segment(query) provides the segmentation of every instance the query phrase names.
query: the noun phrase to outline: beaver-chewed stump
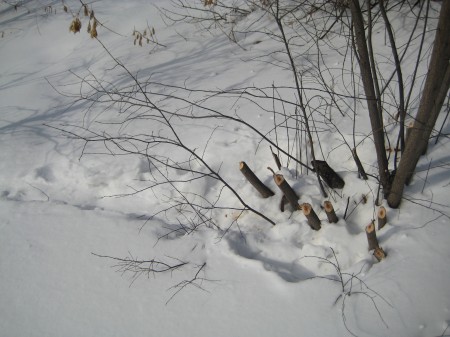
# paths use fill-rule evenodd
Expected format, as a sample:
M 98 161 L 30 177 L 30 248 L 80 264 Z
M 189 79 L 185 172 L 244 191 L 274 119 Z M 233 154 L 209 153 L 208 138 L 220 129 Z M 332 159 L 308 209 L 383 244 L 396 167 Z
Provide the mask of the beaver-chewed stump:
M 337 223 L 338 221 L 338 217 L 337 217 L 332 204 L 330 201 L 325 201 L 324 204 L 324 209 L 326 213 L 328 219 L 330 223 Z
M 249 167 L 248 167 L 246 163 L 242 161 L 239 166 L 241 172 L 245 177 L 252 185 L 261 195 L 263 198 L 267 198 L 274 195 L 275 193 L 263 183 L 260 180 Z
M 381 206 L 378 211 L 378 230 L 381 230 L 386 224 L 387 223 L 386 210 L 383 206 Z
M 317 215 L 310 204 L 306 203 L 305 203 L 301 205 L 303 212 L 307 219 L 309 225 L 312 229 L 317 231 L 321 229 L 321 222 Z
M 275 174 L 273 177 L 275 182 L 278 187 L 283 193 L 285 197 L 282 201 L 283 205 L 283 209 L 285 200 L 287 200 L 291 205 L 294 211 L 299 209 L 300 207 L 298 203 L 299 197 L 289 184 L 285 179 L 283 175 L 279 174 Z
M 372 222 L 368 225 L 367 225 L 365 230 L 366 232 L 368 244 L 368 249 L 369 251 L 380 247 L 379 246 L 378 240 L 376 234 L 375 226 L 373 222 Z
M 320 176 L 330 188 L 342 189 L 344 187 L 345 183 L 343 179 L 324 161 L 318 160 L 314 160 L 310 162 L 316 171 L 317 170 Z

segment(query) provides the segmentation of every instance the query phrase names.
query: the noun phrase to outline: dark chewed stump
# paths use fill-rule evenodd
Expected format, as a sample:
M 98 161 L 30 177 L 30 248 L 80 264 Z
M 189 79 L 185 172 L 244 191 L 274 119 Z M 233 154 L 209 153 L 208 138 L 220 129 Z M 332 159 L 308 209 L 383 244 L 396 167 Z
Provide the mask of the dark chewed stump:
M 314 168 L 317 169 L 320 176 L 326 183 L 330 188 L 334 188 L 341 189 L 344 187 L 345 183 L 343 179 L 324 161 L 318 160 L 314 160 L 310 162 Z

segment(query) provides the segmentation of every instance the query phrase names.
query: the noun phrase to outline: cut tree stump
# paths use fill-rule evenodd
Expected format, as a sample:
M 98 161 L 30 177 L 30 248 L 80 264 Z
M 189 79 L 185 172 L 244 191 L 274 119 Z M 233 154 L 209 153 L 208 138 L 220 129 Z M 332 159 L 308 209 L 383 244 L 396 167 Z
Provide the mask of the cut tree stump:
M 318 160 L 314 160 L 310 162 L 315 169 L 316 167 L 320 176 L 326 183 L 330 188 L 334 188 L 341 189 L 344 187 L 345 183 L 343 179 L 324 161 Z
M 283 193 L 286 198 L 289 202 L 294 210 L 299 210 L 300 208 L 299 204 L 298 203 L 299 198 L 295 192 L 289 184 L 284 178 L 283 175 L 279 174 L 274 174 L 274 180 L 276 184 Z
M 365 232 L 366 230 L 366 232 L 368 243 L 368 251 L 373 250 L 377 248 L 379 248 L 378 239 L 377 239 L 375 227 L 374 222 L 373 222 L 366 226 Z
M 259 192 L 263 198 L 267 198 L 274 195 L 275 194 L 272 190 L 262 183 L 259 179 L 247 165 L 244 161 L 240 162 L 240 170 L 245 177 Z
M 378 248 L 375 248 L 373 255 L 379 262 L 384 259 L 386 258 L 386 254 L 382 248 L 380 247 L 376 247 Z
M 309 225 L 312 229 L 317 231 L 321 229 L 321 222 L 317 215 L 310 204 L 306 203 L 304 203 L 303 205 L 302 203 L 302 208 L 303 212 L 307 219 Z
M 338 218 L 335 213 L 332 203 L 329 201 L 325 201 L 324 204 L 324 208 L 327 215 L 328 221 L 331 223 L 336 223 L 338 222 Z
M 386 224 L 387 223 L 386 210 L 383 206 L 381 206 L 378 211 L 378 230 L 382 229 Z

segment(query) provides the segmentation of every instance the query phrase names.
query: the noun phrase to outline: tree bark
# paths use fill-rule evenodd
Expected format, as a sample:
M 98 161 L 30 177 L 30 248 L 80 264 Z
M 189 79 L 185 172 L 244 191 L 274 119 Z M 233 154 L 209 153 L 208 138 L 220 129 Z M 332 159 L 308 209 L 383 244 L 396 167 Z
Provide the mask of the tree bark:
M 332 203 L 329 201 L 325 201 L 324 204 L 324 208 L 327 215 L 327 217 L 330 223 L 336 223 L 338 222 L 338 218 L 335 213 Z
M 277 185 L 287 199 L 291 205 L 294 211 L 300 209 L 300 207 L 298 203 L 299 198 L 295 192 L 289 184 L 284 178 L 283 175 L 279 174 L 275 174 L 274 176 L 274 180 Z
M 405 184 L 409 184 L 417 164 L 423 151 L 428 145 L 428 141 L 440 111 L 446 95 L 450 86 L 450 67 L 449 63 L 450 55 L 450 1 L 447 0 L 442 2 L 439 20 L 428 72 L 420 103 L 418 112 L 412 129 L 407 140 L 405 150 L 403 154 L 392 185 L 392 188 L 388 197 L 388 203 L 390 207 L 396 208 L 400 205 Z
M 312 229 L 317 231 L 321 229 L 321 224 L 320 220 L 310 204 L 306 203 L 305 202 L 302 206 L 302 208 L 303 212 L 307 219 L 309 225 Z
M 240 170 L 241 172 L 245 177 L 259 192 L 263 198 L 267 198 L 274 195 L 275 193 L 271 190 L 259 180 L 259 179 L 254 173 L 247 165 L 244 161 L 240 162 Z
M 378 107 L 374 84 L 374 78 L 371 71 L 370 59 L 366 42 L 366 38 L 364 26 L 364 22 L 360 5 L 358 0 L 350 0 L 349 4 L 352 16 L 356 42 L 357 51 L 359 55 L 359 65 L 368 107 L 371 126 L 376 151 L 379 174 L 381 184 L 386 198 L 390 190 L 388 163 L 386 152 L 384 134 L 384 129 L 382 117 L 382 113 Z

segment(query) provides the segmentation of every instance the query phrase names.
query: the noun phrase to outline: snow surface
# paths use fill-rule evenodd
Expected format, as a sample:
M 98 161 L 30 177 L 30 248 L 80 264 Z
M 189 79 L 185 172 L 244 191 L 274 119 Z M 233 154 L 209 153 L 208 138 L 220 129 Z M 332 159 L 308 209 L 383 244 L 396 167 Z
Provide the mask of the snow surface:
M 68 97 L 79 83 L 74 75 L 89 76 L 88 71 L 103 80 L 132 82 L 117 69 L 112 69 L 112 60 L 102 46 L 85 33 L 69 34 L 70 13 L 63 13 L 61 2 L 26 1 L 17 11 L 2 2 L 0 9 L 0 97 L 0 336 L 351 336 L 440 336 L 450 333 L 449 202 L 448 137 L 442 137 L 419 162 L 418 173 L 406 191 L 407 199 L 398 210 L 387 208 L 388 224 L 377 235 L 388 257 L 379 264 L 367 250 L 365 227 L 375 216 L 374 196 L 377 182 L 360 180 L 347 147 L 335 145 L 341 136 L 331 132 L 321 140 L 326 159 L 346 181 L 345 189 L 331 196 L 340 221 L 330 225 L 319 207 L 323 200 L 313 175 L 297 176 L 294 164 L 281 171 L 301 196 L 300 202 L 310 202 L 323 220 L 320 232 L 311 231 L 302 213 L 278 212 L 279 192 L 271 200 L 261 199 L 237 171 L 238 163 L 244 159 L 275 192 L 276 188 L 266 167 L 274 166 L 267 143 L 244 126 L 227 121 L 173 122 L 187 144 L 205 151 L 205 158 L 222 173 L 247 202 L 277 222 L 275 227 L 246 211 L 227 232 L 203 227 L 189 235 L 167 234 L 174 224 L 162 217 L 146 220 L 165 205 L 150 191 L 117 198 L 108 196 L 131 193 L 148 185 L 148 162 L 139 156 L 108 156 L 100 143 L 81 156 L 84 143 L 53 128 L 62 127 L 75 133 L 82 126 L 115 133 L 116 127 L 95 122 L 115 121 L 118 116 L 109 111 L 88 110 L 88 103 Z M 227 89 L 251 86 L 292 85 L 291 74 L 253 58 L 276 47 L 273 42 L 253 33 L 241 38 L 241 48 L 219 33 L 211 34 L 194 25 L 181 22 L 167 27 L 155 6 L 168 6 L 168 1 L 110 0 L 93 4 L 97 17 L 119 35 L 99 27 L 99 40 L 134 73 L 157 82 L 197 89 Z M 244 100 L 233 98 L 211 100 L 210 104 L 221 111 L 235 111 L 265 133 L 273 127 L 273 115 Z M 143 275 L 117 272 L 116 261 L 93 254 L 122 258 L 153 259 L 172 264 L 182 261 L 189 263 L 170 273 Z M 143 29 L 148 25 L 155 28 L 160 46 L 133 47 L 132 28 Z M 212 197 L 220 190 L 219 184 L 204 180 L 188 186 L 190 192 Z M 373 145 L 367 140 L 357 150 L 371 173 L 376 174 Z M 230 210 L 214 212 L 221 229 L 226 229 L 240 213 Z M 148 121 L 127 124 L 121 132 L 138 134 L 152 128 Z M 358 114 L 359 141 L 371 132 L 365 110 Z M 351 127 L 344 118 L 336 122 L 349 142 L 352 137 Z M 226 191 L 220 202 L 232 208 L 240 204 Z M 163 101 L 169 109 L 183 109 L 181 101 Z M 346 285 L 342 290 L 334 264 L 339 264 Z M 407 39 L 406 28 L 396 33 L 401 45 Z M 401 28 L 407 17 L 399 17 L 393 26 Z M 80 3 L 67 0 L 68 7 L 76 11 Z M 412 74 L 414 62 L 407 62 L 405 73 Z M 179 287 L 196 275 L 200 278 L 183 288 Z M 348 197 L 350 215 L 343 219 Z M 385 48 L 383 36 L 374 42 Z M 56 14 L 43 11 L 48 4 Z M 187 95 L 179 88 L 176 94 Z

